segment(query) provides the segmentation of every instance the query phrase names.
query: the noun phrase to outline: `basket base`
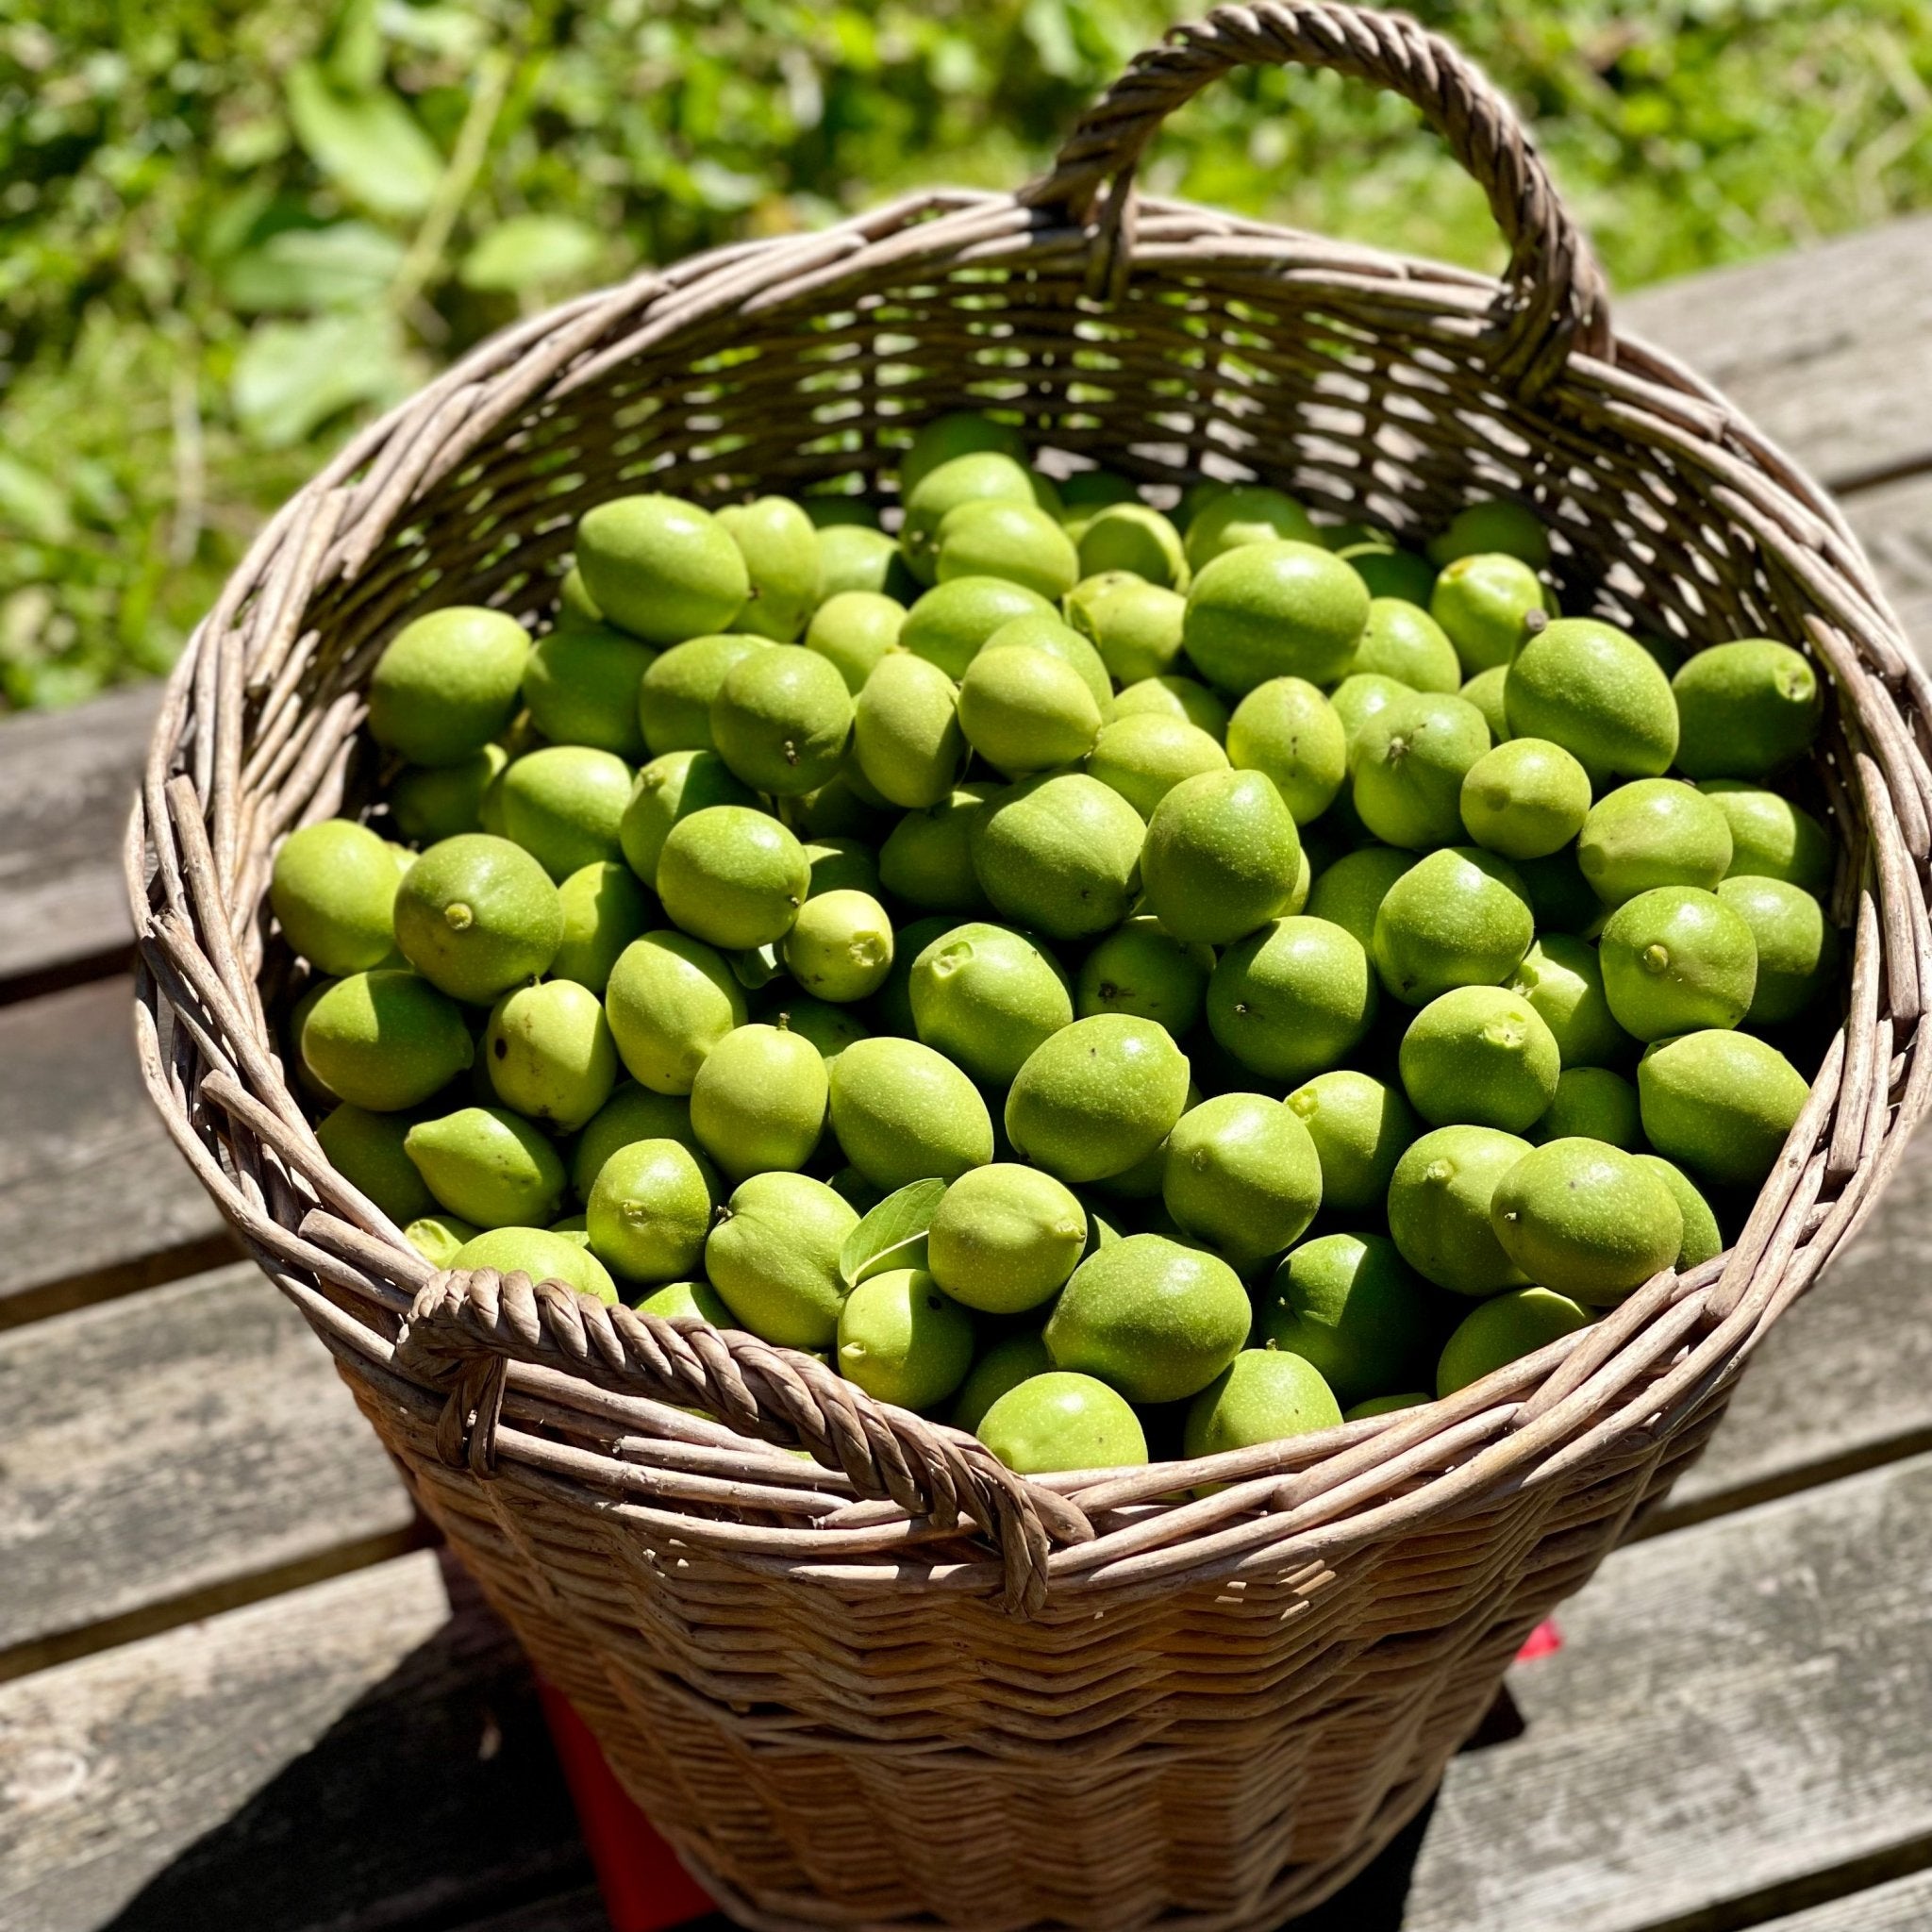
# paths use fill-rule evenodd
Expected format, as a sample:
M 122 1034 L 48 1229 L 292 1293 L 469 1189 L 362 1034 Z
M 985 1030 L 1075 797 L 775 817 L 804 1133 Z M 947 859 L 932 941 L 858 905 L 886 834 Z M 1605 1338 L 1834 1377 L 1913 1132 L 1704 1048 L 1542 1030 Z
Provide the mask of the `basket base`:
M 1427 1807 L 1440 1782 L 1440 1774 L 1416 1780 L 1391 1792 L 1360 1842 L 1342 1859 L 1317 1866 L 1293 1866 L 1283 1872 L 1262 1898 L 1241 1912 L 1223 1914 L 1170 1913 L 1149 1920 L 1122 1921 L 1122 1926 L 1158 1928 L 1157 1932 L 1291 1932 L 1283 1923 L 1317 1908 L 1364 1872 Z M 775 1898 L 767 1905 L 756 1904 L 705 1866 L 700 1856 L 680 1847 L 678 1857 L 692 1877 L 729 1918 L 753 1932 L 935 1932 L 944 1923 L 929 1916 L 858 1921 L 815 1895 Z M 1041 1932 L 1059 1922 L 1040 1922 Z

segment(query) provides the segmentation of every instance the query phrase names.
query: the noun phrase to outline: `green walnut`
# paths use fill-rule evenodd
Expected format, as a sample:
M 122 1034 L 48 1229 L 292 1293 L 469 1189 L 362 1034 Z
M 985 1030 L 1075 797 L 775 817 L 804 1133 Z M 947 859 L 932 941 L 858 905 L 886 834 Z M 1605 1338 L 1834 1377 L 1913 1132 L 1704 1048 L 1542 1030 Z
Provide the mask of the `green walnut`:
M 1323 1206 L 1332 1213 L 1363 1214 L 1381 1211 L 1397 1161 L 1422 1129 L 1401 1091 L 1364 1073 L 1338 1068 L 1318 1074 L 1289 1093 L 1285 1104 L 1302 1121 L 1313 1142 L 1320 1166 Z
M 372 674 L 369 690 L 369 727 L 377 743 L 417 766 L 445 767 L 470 759 L 508 725 L 515 708 L 531 644 L 526 631 L 506 613 L 476 607 L 450 607 L 417 619 L 403 627 L 383 650 Z
M 1155 1151 L 1180 1119 L 1188 1098 L 1189 1062 L 1161 1026 L 1124 1015 L 1097 1015 L 1062 1027 L 1034 1050 L 1013 1078 L 1005 1108 L 1006 1133 L 1021 1158 L 1067 1182 L 1081 1183 L 1121 1174 Z
M 675 822 L 659 853 L 656 883 L 665 911 L 682 930 L 727 950 L 747 950 L 778 941 L 790 930 L 809 891 L 809 863 L 797 838 L 778 820 L 755 808 L 734 806 L 710 807 Z
M 608 1272 L 594 1255 L 567 1236 L 538 1227 L 505 1226 L 478 1233 L 462 1244 L 444 1265 L 455 1271 L 492 1270 L 502 1274 L 524 1273 L 534 1282 L 557 1281 L 598 1301 L 614 1306 L 620 1297 Z
M 1450 1337 L 1438 1362 L 1436 1384 L 1438 1399 L 1443 1399 L 1591 1324 L 1591 1313 L 1569 1297 L 1543 1287 L 1524 1287 L 1498 1294 L 1473 1309 Z
M 1365 827 L 1385 843 L 1418 851 L 1459 843 L 1465 836 L 1461 813 L 1462 788 L 1469 772 L 1491 747 L 1489 731 L 1479 712 L 1459 696 L 1408 692 L 1368 720 L 1352 744 L 1353 801 Z
M 411 1126 L 405 1141 L 406 1151 L 441 1207 L 486 1230 L 509 1225 L 544 1225 L 559 1214 L 568 1176 L 555 1144 L 521 1116 L 503 1108 L 472 1107 Z
M 663 844 L 675 824 L 712 806 L 756 807 L 756 795 L 730 769 L 714 750 L 683 749 L 655 758 L 641 770 L 619 824 L 619 841 L 625 862 L 648 885 L 655 885 Z
M 575 981 L 601 997 L 619 955 L 650 926 L 655 912 L 650 900 L 635 875 L 625 866 L 600 860 L 583 867 L 561 881 L 558 888 L 563 924 L 562 939 L 549 969 L 555 978 Z
M 852 732 L 853 704 L 841 674 L 827 658 L 800 645 L 783 644 L 744 656 L 728 668 L 709 708 L 712 743 L 732 772 L 753 789 L 781 798 L 799 797 L 818 790 L 837 773 Z
M 1440 1331 L 1437 1298 L 1404 1260 L 1391 1240 L 1376 1234 L 1332 1233 L 1300 1244 L 1283 1258 L 1259 1304 L 1257 1337 L 1266 1347 L 1310 1363 L 1339 1402 L 1356 1404 L 1379 1391 L 1407 1388 L 1425 1379 L 1435 1357 L 1434 1339 Z
M 690 1098 L 691 1124 L 700 1145 L 727 1177 L 738 1182 L 761 1172 L 799 1170 L 808 1164 L 820 1142 L 826 1120 L 830 1086 L 824 1058 L 812 1041 L 784 1027 L 757 1024 L 738 1027 L 719 1041 L 696 1071 Z
M 646 934 L 620 956 L 606 991 L 606 1011 L 616 1047 L 626 1071 L 645 1088 L 661 1094 L 687 1095 L 708 1051 L 748 1017 L 743 989 L 722 957 L 708 945 L 681 932 L 666 930 Z
M 742 633 L 716 633 L 693 637 L 659 654 L 640 680 L 637 696 L 638 714 L 646 747 L 654 758 L 681 750 L 714 750 L 709 709 L 728 672 L 745 658 L 771 648 L 770 640 Z
M 1260 771 L 1205 772 L 1174 787 L 1160 802 L 1148 824 L 1141 858 L 1142 881 L 1150 909 L 1175 939 L 1218 946 L 1229 944 L 1283 912 L 1297 882 L 1301 845 L 1294 821 L 1273 780 Z
M 500 791 L 503 834 L 535 857 L 557 883 L 588 864 L 621 860 L 620 826 L 635 783 L 632 769 L 613 754 L 578 745 L 552 745 L 513 759 L 503 774 Z
M 1639 893 L 1610 913 L 1598 944 L 1606 999 L 1618 1024 L 1634 1039 L 1648 1042 L 1707 1027 L 1729 1028 L 1740 1024 L 1752 1008 L 1757 974 L 1757 951 L 1752 924 L 1716 893 L 1695 888 L 1664 887 Z M 1815 911 L 1815 902 L 1796 894 Z
M 1815 741 L 1824 719 L 1824 693 L 1808 659 L 1789 646 L 1764 638 L 1710 646 L 1688 658 L 1671 681 L 1683 734 L 1675 762 L 1692 779 L 1759 779 L 1807 752 Z
M 585 1206 L 591 1251 L 614 1274 L 629 1282 L 645 1284 L 686 1278 L 698 1271 L 721 1189 L 708 1160 L 673 1140 L 649 1140 L 622 1146 L 604 1162 Z
M 1226 760 L 1238 769 L 1259 771 L 1273 781 L 1298 825 L 1306 825 L 1327 810 L 1347 777 L 1349 737 L 1339 713 L 1313 685 L 1297 676 L 1269 679 L 1248 693 L 1235 709 L 1226 729 Z
M 1199 570 L 1190 588 L 1182 639 L 1186 655 L 1209 684 L 1240 697 L 1274 676 L 1293 675 L 1321 686 L 1343 676 L 1368 621 L 1370 598 L 1360 578 L 1346 563 L 1312 543 L 1289 540 L 1244 543 L 1217 556 Z
M 1532 1147 L 1518 1135 L 1465 1124 L 1438 1129 L 1416 1140 L 1398 1160 L 1388 1191 L 1387 1206 L 1390 1232 L 1404 1259 L 1427 1280 L 1457 1294 L 1485 1297 L 1522 1284 L 1525 1278 L 1496 1240 L 1491 1223 L 1491 1208 L 1497 1184 Z
M 887 1193 L 924 1177 L 952 1180 L 993 1158 L 993 1127 L 983 1098 L 956 1064 L 922 1042 L 897 1038 L 870 1038 L 855 1041 L 838 1056 L 830 1070 L 830 1115 L 834 1133 L 849 1162 Z
M 554 630 L 532 648 L 522 678 L 522 694 L 533 726 L 554 744 L 584 745 L 610 753 L 634 763 L 645 755 L 646 745 L 638 714 L 638 693 L 641 678 L 655 659 L 655 653 L 637 640 L 611 626 L 602 625 Z
M 1614 908 L 1641 893 L 1659 887 L 1679 886 L 1713 891 L 1729 868 L 1733 851 L 1728 823 L 1723 810 L 1707 795 L 1677 780 L 1657 778 L 1625 784 L 1601 797 L 1591 810 L 1577 842 L 1576 858 L 1583 875 L 1602 904 Z
M 1491 1225 L 1504 1250 L 1528 1277 L 1591 1307 L 1612 1306 L 1661 1270 L 1674 1266 L 1683 1233 L 1682 1213 L 1671 1190 L 1631 1155 L 1595 1140 L 1562 1137 L 1538 1147 L 1502 1177 L 1491 1199 Z
M 969 1308 L 994 1315 L 1022 1314 L 1052 1298 L 1082 1257 L 1089 1239 L 1088 1212 L 1069 1188 L 1035 1168 L 1000 1161 L 969 1172 L 951 1184 L 935 1212 L 927 1237 L 927 1266 L 946 1294 Z
M 958 716 L 958 690 L 945 671 L 924 658 L 901 650 L 889 653 L 873 671 L 854 702 L 854 744 L 858 766 L 868 783 L 886 800 L 904 808 L 930 808 L 950 796 L 968 752 Z
M 858 1283 L 846 1297 L 839 1316 L 836 1360 L 841 1374 L 874 1398 L 902 1407 L 919 1409 L 934 1407 L 958 1389 L 973 1362 L 974 1330 L 971 1315 L 943 1292 L 932 1275 L 924 1270 L 905 1268 L 881 1272 Z
M 1109 931 L 1126 916 L 1138 884 L 1145 825 L 1130 805 L 1108 787 L 1083 774 L 1048 774 L 1017 784 L 989 802 L 972 823 L 970 841 L 974 869 L 987 898 L 1004 917 L 1058 940 L 1073 940 Z
M 978 1423 L 978 1435 L 989 1451 L 1018 1474 L 1041 1474 L 1071 1470 L 1143 1466 L 1149 1459 L 1144 1432 L 1133 1407 L 1120 1393 L 1093 1375 L 1051 1370 L 1022 1379 L 990 1405 Z
M 493 1008 L 484 1037 L 484 1058 L 494 1094 L 506 1105 L 564 1135 L 578 1131 L 604 1107 L 616 1082 L 617 1056 L 601 1000 L 592 991 L 569 979 L 556 979 L 510 991 Z
M 1268 1349 L 1244 1350 L 1191 1405 L 1184 1429 L 1182 1449 L 1191 1459 L 1282 1441 L 1339 1425 L 1343 1419 L 1336 1396 L 1314 1364 L 1298 1356 Z
M 1345 928 L 1307 915 L 1292 915 L 1274 921 L 1224 950 L 1208 982 L 1206 1010 L 1211 1036 L 1240 1066 L 1269 1080 L 1293 1084 L 1339 1063 L 1362 1041 L 1379 1005 L 1375 980 L 1363 946 Z
M 1462 986 L 1440 995 L 1422 1009 L 1403 1035 L 1399 1055 L 1401 1077 L 1410 1102 L 1423 1119 L 1437 1126 L 1468 1124 L 1521 1134 L 1541 1118 L 1555 1098 L 1561 1065 L 1554 1035 L 1529 1004 L 1500 986 Z
M 1043 1336 L 1056 1369 L 1094 1375 L 1136 1404 L 1177 1401 L 1195 1395 L 1232 1363 L 1247 1339 L 1253 1317 L 1247 1292 L 1232 1267 L 1217 1257 L 1156 1235 L 1140 1233 L 1099 1249 L 1077 1267 L 1049 1316 Z
M 1208 1100 L 1185 1113 L 1169 1135 L 1162 1179 L 1162 1198 L 1175 1223 L 1244 1271 L 1289 1247 L 1305 1230 L 1322 1203 L 1322 1168 L 1313 1141 L 1298 1113 L 1260 1093 L 1228 1093 Z
M 1505 700 L 1512 735 L 1548 740 L 1573 754 L 1599 785 L 1611 775 L 1643 779 L 1668 771 L 1678 750 L 1678 714 L 1669 680 L 1649 653 L 1625 632 L 1593 619 L 1557 619 L 1531 636 L 1510 664 Z
M 1657 1152 L 1715 1184 L 1756 1188 L 1768 1176 L 1808 1096 L 1808 1084 L 1783 1054 L 1752 1035 L 1710 1028 L 1652 1045 L 1639 1063 L 1638 1081 L 1644 1134 Z
M 1377 909 L 1370 950 L 1383 986 L 1396 998 L 1419 1007 L 1459 986 L 1498 986 L 1515 973 L 1534 940 L 1534 921 L 1522 880 L 1509 864 L 1476 847 L 1451 847 L 1434 852 L 1414 864 L 1388 888 Z
M 727 630 L 743 608 L 752 590 L 742 555 L 724 524 L 700 507 L 666 494 L 618 497 L 595 506 L 579 520 L 576 532 L 576 561 L 589 593 L 608 620 L 651 644 L 664 646 Z
M 922 1041 L 948 1058 L 972 1078 L 991 1088 L 1007 1088 L 1037 1047 L 1074 1021 L 1072 997 L 1057 962 L 1024 933 L 986 922 L 969 922 L 951 928 L 929 942 L 914 959 L 908 988 L 913 1024 Z
M 747 596 L 731 621 L 741 630 L 787 642 L 798 638 L 821 597 L 818 535 L 805 510 L 786 497 L 765 496 L 748 504 L 725 507 L 717 512 L 715 522 L 725 530 L 741 554 L 748 585 Z M 723 620 L 697 626 L 708 631 L 722 628 Z
M 459 1008 L 426 980 L 406 970 L 380 970 L 350 975 L 322 990 L 301 1022 L 298 1049 L 307 1067 L 330 1095 L 372 1112 L 395 1112 L 423 1104 L 473 1064 L 474 1047 Z
M 338 977 L 375 968 L 394 948 L 393 908 L 399 876 L 395 860 L 384 840 L 365 826 L 343 819 L 330 819 L 294 830 L 276 852 L 270 883 L 270 905 L 291 948 L 323 974 Z
M 860 1218 L 854 1208 L 827 1184 L 800 1174 L 774 1172 L 749 1177 L 734 1191 L 703 1247 L 706 1273 L 738 1325 L 776 1346 L 828 1350 L 836 1341 L 840 1312 L 846 1291 L 838 1263 L 841 1245 Z

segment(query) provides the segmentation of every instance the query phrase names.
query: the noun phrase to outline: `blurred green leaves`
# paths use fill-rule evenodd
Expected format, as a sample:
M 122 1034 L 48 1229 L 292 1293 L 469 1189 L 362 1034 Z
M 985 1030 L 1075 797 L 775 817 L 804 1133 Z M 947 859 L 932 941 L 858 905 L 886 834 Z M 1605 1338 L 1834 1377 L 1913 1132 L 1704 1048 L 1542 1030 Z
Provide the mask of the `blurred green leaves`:
M 265 515 L 361 421 L 484 335 L 572 291 L 739 237 L 816 225 L 926 182 L 1009 188 L 1042 167 L 1080 108 L 1191 0 L 9 0 L 0 10 L 0 383 L 8 400 L 0 454 L 0 702 L 64 703 L 115 678 L 164 668 Z M 1932 200 L 1932 0 L 1409 0 L 1424 21 L 1460 39 L 1535 118 L 1540 141 L 1622 285 L 1758 254 Z M 1146 156 L 1147 186 L 1385 245 L 1489 265 L 1499 253 L 1487 209 L 1400 104 L 1324 75 L 1232 75 L 1178 114 Z
M 403 399 L 419 373 L 404 348 L 400 327 L 393 317 L 380 311 L 364 311 L 295 322 L 266 322 L 254 327 L 235 361 L 229 395 L 238 425 L 250 440 L 264 449 L 284 449 L 305 440 L 338 412 L 359 404 L 382 407 Z
M 486 232 L 463 258 L 458 275 L 463 285 L 474 291 L 511 291 L 570 283 L 587 274 L 603 250 L 599 238 L 584 225 L 566 217 L 530 215 L 513 216 Z
M 335 183 L 352 199 L 377 213 L 395 216 L 419 215 L 428 207 L 442 171 L 438 152 L 400 98 L 376 83 L 344 89 L 316 63 L 303 62 L 291 69 L 286 83 L 289 113 L 294 134 L 324 177 Z

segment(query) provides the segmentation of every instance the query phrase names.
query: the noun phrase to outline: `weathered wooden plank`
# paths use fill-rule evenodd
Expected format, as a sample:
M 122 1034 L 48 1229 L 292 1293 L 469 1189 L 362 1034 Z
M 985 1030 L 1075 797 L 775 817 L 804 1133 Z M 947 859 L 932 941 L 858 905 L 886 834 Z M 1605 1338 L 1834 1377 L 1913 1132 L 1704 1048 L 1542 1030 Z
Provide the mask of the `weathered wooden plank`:
M 80 708 L 0 722 L 0 989 L 59 975 L 88 976 L 125 958 L 133 938 L 118 857 L 121 835 L 161 691 L 157 683 L 111 693 Z
M 1932 1646 L 1925 1641 L 1925 1593 L 1932 1585 L 1932 1457 L 1922 1457 L 1622 1550 L 1560 1616 L 1564 1649 L 1513 1673 L 1510 1685 L 1528 1726 L 1524 1737 L 1452 1764 L 1416 1869 L 1405 1932 L 1636 1932 L 1757 1923 L 1804 1899 L 1807 1875 L 1838 1868 L 1917 1864 L 1932 1832 Z M 1754 1914 L 1736 1917 L 1719 1907 L 1749 1899 Z
M 459 1923 L 508 1898 L 556 1895 L 587 1881 L 582 1851 L 525 1668 L 507 1635 L 426 1551 L 0 1687 L 0 1924 L 50 1932 L 176 1932 L 189 1925 L 279 1932 Z
M 1829 242 L 1757 263 L 1701 274 L 1642 291 L 1614 304 L 1617 325 L 1674 353 L 1715 384 L 1761 428 L 1834 488 L 1842 489 L 1932 463 L 1932 215 L 1896 220 Z
M 0 1324 L 217 1264 L 234 1253 L 220 1216 L 162 1128 L 141 1085 L 132 1041 L 129 982 L 118 976 L 0 1008 Z
M 0 1334 L 0 1674 L 36 1667 L 50 1639 L 187 1601 L 202 1611 L 242 1588 L 260 1595 L 278 1574 L 401 1546 L 415 1511 L 395 1472 L 303 1317 L 250 1265 L 244 1264 Z
M 1710 1445 L 1676 1486 L 1657 1525 L 1710 1512 L 1748 1496 L 1776 1493 L 1875 1461 L 1932 1447 L 1932 1325 L 1924 1318 L 1924 1259 L 1932 1221 L 1932 1135 L 1921 1133 L 1907 1151 L 1879 1203 L 1850 1248 L 1836 1258 L 1810 1294 L 1781 1319 L 1756 1354 Z
M 1924 661 L 1932 662 L 1932 474 L 1924 474 L 1859 492 L 1844 502 L 1845 514 L 1871 558 L 1888 597 Z
M 1760 1932 L 1922 1932 L 1932 1924 L 1932 1872 L 1922 1871 L 1895 1881 L 1855 1893 L 1762 1926 Z

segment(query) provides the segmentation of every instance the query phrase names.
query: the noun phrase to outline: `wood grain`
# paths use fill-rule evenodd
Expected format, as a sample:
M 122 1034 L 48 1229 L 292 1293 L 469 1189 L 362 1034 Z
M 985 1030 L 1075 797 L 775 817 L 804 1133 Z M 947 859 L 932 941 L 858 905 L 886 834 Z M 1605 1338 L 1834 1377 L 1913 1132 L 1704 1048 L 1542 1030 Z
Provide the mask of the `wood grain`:
M 1917 645 L 1922 661 L 1932 662 L 1932 474 L 1923 474 L 1859 492 L 1845 503 L 1846 514 L 1868 554 L 1908 638 Z
M 118 858 L 121 832 L 161 691 L 156 683 L 108 694 L 80 708 L 0 722 L 0 998 L 21 984 L 104 970 L 124 961 L 133 939 Z
M 1452 1764 L 1416 1870 L 1404 1932 L 1650 1932 L 1650 1928 L 1754 1923 L 1783 1908 L 1768 1902 L 1753 1920 L 1717 1913 L 1726 1900 L 1769 1900 L 1812 1873 L 1896 1855 L 1913 1863 L 1932 1826 L 1932 1645 L 1927 1645 L 1924 1603 L 1932 1582 L 1932 1457 L 1922 1457 L 1618 1552 L 1558 1618 L 1565 1647 L 1510 1674 L 1526 1735 Z
M 1932 463 L 1932 214 L 1898 220 L 1763 262 L 1707 272 L 1619 299 L 1612 309 L 1617 328 L 1672 351 L 1724 391 L 1731 403 L 1832 488 L 1842 490 Z
M 1763 1925 L 1760 1932 L 1922 1932 L 1932 1924 L 1932 1872 L 1922 1872 L 1833 1901 Z M 561 1922 L 558 1932 L 572 1931 Z
M 274 1932 L 342 1932 L 472 1919 L 503 1899 L 560 1893 L 589 1877 L 528 1676 L 506 1634 L 427 1551 L 0 1687 L 0 1924 L 47 1932 L 175 1932 L 193 1924 Z
M 1924 1267 L 1928 1228 L 1932 1230 L 1932 1135 L 1922 1133 L 1908 1148 L 1880 1202 L 1849 1250 L 1835 1259 L 1813 1291 L 1779 1321 L 1754 1357 L 1705 1457 L 1685 1474 L 1653 1524 L 1659 1526 L 1781 1491 L 1885 1457 L 1932 1447 L 1932 1324 L 1925 1320 Z
M 235 1252 L 220 1215 L 171 1142 L 140 1084 L 131 1034 L 129 983 L 119 976 L 0 1008 L 0 1325 L 216 1264 Z
M 134 1301 L 97 1307 L 0 1334 L 0 1654 L 273 1572 L 405 1537 L 415 1511 L 396 1474 L 302 1316 L 249 1264 L 156 1289 Z

